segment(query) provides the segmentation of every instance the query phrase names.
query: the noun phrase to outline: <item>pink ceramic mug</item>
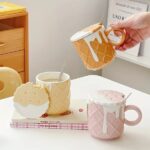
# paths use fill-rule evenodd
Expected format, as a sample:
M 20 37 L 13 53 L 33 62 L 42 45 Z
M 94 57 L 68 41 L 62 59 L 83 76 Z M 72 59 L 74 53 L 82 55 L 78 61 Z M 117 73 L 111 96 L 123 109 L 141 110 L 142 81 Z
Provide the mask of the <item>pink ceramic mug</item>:
M 124 124 L 131 126 L 138 124 L 141 120 L 142 118 L 142 114 L 139 108 L 133 105 L 127 105 L 126 107 L 126 99 L 124 98 L 124 94 L 120 93 L 121 92 L 106 90 L 102 90 L 104 91 L 98 91 L 91 95 L 90 102 L 88 105 L 88 128 L 91 135 L 96 138 L 103 139 L 114 139 L 118 138 L 122 135 L 124 128 Z M 129 110 L 133 110 L 137 112 L 138 116 L 138 117 L 136 120 L 132 121 L 127 120 L 125 117 L 125 112 Z

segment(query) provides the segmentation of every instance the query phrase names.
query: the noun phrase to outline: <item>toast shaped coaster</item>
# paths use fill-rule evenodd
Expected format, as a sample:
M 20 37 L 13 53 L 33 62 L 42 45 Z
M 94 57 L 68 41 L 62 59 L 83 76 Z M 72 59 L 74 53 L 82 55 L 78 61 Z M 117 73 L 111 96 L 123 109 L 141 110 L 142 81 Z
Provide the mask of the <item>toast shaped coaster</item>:
M 97 70 L 102 68 L 109 63 L 115 58 L 115 50 L 113 46 L 117 45 L 121 45 L 124 41 L 125 37 L 125 32 L 122 30 L 113 30 L 112 28 L 105 29 L 105 28 L 102 23 L 99 23 L 92 25 L 74 34 L 71 38 L 71 40 L 75 46 L 76 49 L 86 68 L 90 70 Z M 118 34 L 117 36 L 114 34 L 114 31 L 117 32 Z
M 47 110 L 49 106 L 49 99 L 47 91 L 46 92 L 45 88 L 40 87 L 31 83 L 25 83 L 27 84 L 23 84 L 19 87 L 17 89 L 14 94 L 14 106 L 18 113 L 19 113 L 23 116 L 27 118 L 37 118 L 42 116 Z

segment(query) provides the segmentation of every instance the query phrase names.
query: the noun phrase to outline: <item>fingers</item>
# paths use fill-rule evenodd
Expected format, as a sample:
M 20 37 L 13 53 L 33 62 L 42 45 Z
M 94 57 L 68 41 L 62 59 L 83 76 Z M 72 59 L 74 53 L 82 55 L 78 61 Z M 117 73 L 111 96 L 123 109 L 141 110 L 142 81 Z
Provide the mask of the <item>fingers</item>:
M 129 48 L 133 47 L 142 41 L 147 37 L 150 37 L 149 34 L 150 36 L 149 32 L 150 34 L 149 25 L 147 28 L 147 20 L 148 18 L 147 13 L 141 13 L 133 15 L 126 19 L 122 21 L 116 22 L 111 23 L 111 26 L 114 30 L 119 29 L 125 29 L 126 33 L 126 38 L 124 42 L 121 46 L 116 46 L 115 48 L 119 50 L 123 51 Z M 118 35 L 118 33 L 116 33 L 114 34 Z
M 135 13 L 137 14 L 132 15 L 129 17 L 123 20 L 118 22 L 114 22 L 109 25 L 114 29 L 125 28 L 137 29 L 141 29 L 146 28 L 150 26 L 150 13 L 146 12 L 142 12 L 138 13 Z
M 114 22 L 109 25 L 114 29 L 128 28 L 130 28 L 132 25 L 132 21 L 129 19 L 127 19 L 122 21 L 116 22 Z
M 115 47 L 118 51 L 119 50 L 123 51 L 132 47 L 133 47 L 142 41 L 142 39 L 139 33 L 139 30 L 135 30 L 127 28 L 125 29 L 126 31 L 126 37 L 124 43 L 122 45 Z
M 115 22 L 113 22 L 109 25 L 114 29 L 127 28 L 132 28 L 134 23 L 135 23 L 135 15 L 131 15 L 131 16 L 121 21 Z
M 133 47 L 138 44 L 138 42 L 134 40 L 131 39 L 127 41 L 122 45 L 120 46 L 116 46 L 115 49 L 117 50 L 124 51 L 128 49 Z
M 129 34 L 126 34 L 126 36 L 123 44 L 118 46 L 115 46 L 115 49 L 118 50 L 124 51 L 128 48 L 125 46 L 124 46 L 127 41 L 128 43 L 128 41 L 130 38 Z M 127 33 L 128 33 L 128 32 L 127 31 Z
M 116 51 L 117 50 L 124 51 L 127 49 L 125 47 L 121 46 L 115 46 Z

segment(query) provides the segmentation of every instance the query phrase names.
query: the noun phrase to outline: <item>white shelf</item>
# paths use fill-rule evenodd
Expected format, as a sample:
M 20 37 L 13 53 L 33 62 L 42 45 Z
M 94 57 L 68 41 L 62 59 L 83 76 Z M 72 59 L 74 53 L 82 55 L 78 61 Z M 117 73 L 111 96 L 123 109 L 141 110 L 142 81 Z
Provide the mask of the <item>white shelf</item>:
M 149 57 L 141 56 L 135 57 L 137 56 L 133 56 L 129 54 L 127 54 L 123 52 L 117 51 L 117 57 L 122 59 L 133 63 L 144 67 L 150 69 L 150 58 Z

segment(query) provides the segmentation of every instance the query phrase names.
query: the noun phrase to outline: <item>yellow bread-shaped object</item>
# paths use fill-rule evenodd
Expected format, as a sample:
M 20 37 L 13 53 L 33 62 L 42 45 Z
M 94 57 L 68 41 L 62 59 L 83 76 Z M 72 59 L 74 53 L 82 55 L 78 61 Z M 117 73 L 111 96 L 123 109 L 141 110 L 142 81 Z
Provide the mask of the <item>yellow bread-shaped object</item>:
M 60 72 L 53 72 L 49 71 L 51 72 L 45 72 L 39 73 L 36 77 L 36 81 L 37 85 L 42 86 L 40 87 L 45 87 L 48 93 L 50 101 L 48 111 L 47 109 L 47 114 L 50 115 L 59 115 L 68 111 L 69 110 L 70 102 L 70 76 L 68 74 L 64 73 L 62 74 L 61 79 L 62 80 L 59 80 Z
M 50 102 L 49 106 L 50 105 L 48 109 L 47 114 L 52 115 L 58 115 L 67 111 L 68 111 L 70 103 L 70 80 L 68 80 L 57 84 L 56 82 L 56 84 L 52 84 L 51 89 L 49 91 Z
M 22 83 L 20 75 L 19 76 L 18 72 L 11 68 L 7 67 L 0 67 L 0 99 L 11 96 L 13 95 L 17 87 L 21 85 Z
M 112 44 L 110 43 L 105 34 L 105 30 L 103 25 L 101 24 L 96 24 L 89 27 L 84 29 L 84 30 L 79 32 L 79 34 L 76 34 L 76 38 L 75 35 L 71 40 L 74 44 L 79 55 L 86 68 L 90 70 L 97 70 L 102 68 L 106 65 L 112 62 L 112 61 L 115 57 L 115 51 Z M 92 50 L 95 54 L 96 60 L 94 57 L 92 53 Z M 79 35 L 82 34 L 82 36 Z
M 94 39 L 96 40 L 90 42 L 90 44 L 97 56 L 98 56 L 99 60 L 100 61 L 95 61 L 90 51 L 89 52 L 89 48 L 87 44 L 84 39 L 82 39 L 78 41 L 74 42 L 74 44 L 78 53 L 84 64 L 87 69 L 92 70 L 97 70 L 102 68 L 109 63 L 113 62 L 112 61 L 115 57 L 116 56 L 115 51 L 111 44 L 110 43 L 106 43 L 104 39 L 101 34 L 100 32 L 99 34 L 102 40 L 102 44 L 99 43 L 97 39 Z
M 26 106 L 30 104 L 35 105 L 41 105 L 48 101 L 49 101 L 48 94 L 45 88 L 43 88 L 39 86 L 33 84 L 33 83 L 27 82 L 29 83 L 23 84 L 17 88 L 14 94 L 14 102 L 16 102 L 24 106 Z
M 14 105 L 16 109 L 19 113 L 25 117 L 30 118 L 34 118 L 41 117 L 47 110 L 49 106 L 49 99 L 48 94 L 45 88 L 43 88 L 39 86 L 37 86 L 31 83 L 25 83 L 27 84 L 22 84 L 21 86 L 17 88 L 16 92 L 14 94 Z

